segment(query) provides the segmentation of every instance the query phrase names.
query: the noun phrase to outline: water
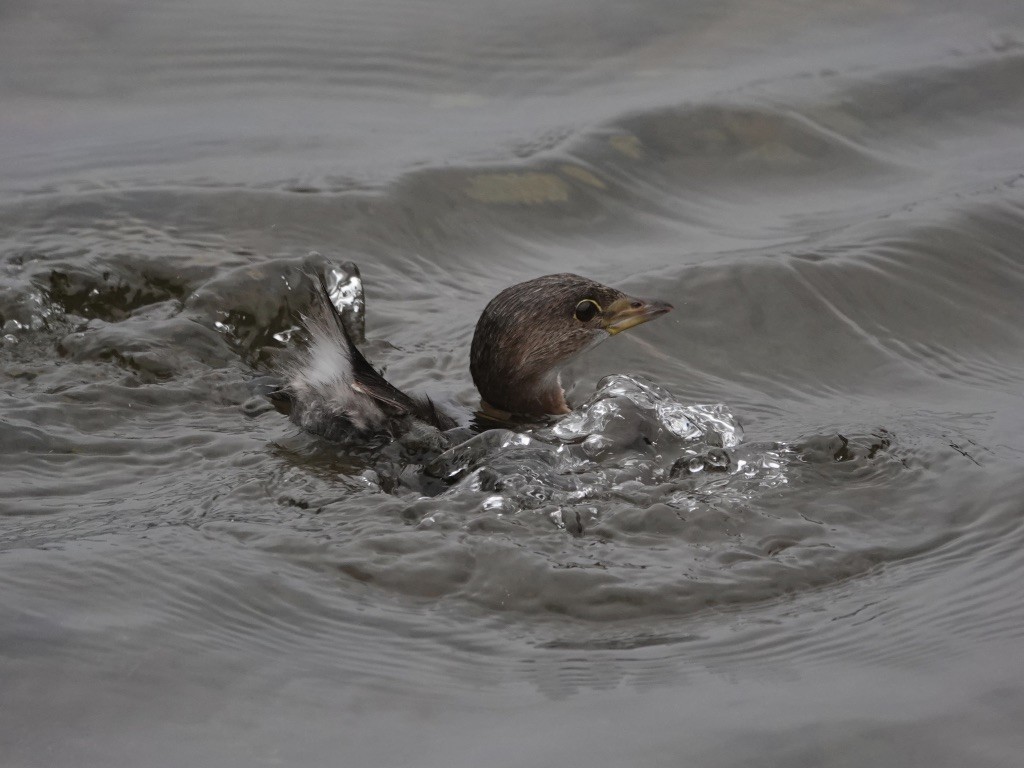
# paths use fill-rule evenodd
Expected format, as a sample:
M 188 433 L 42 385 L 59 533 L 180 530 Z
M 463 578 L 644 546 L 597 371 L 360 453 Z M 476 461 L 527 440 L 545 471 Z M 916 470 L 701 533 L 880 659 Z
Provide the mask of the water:
M 0 761 L 9 766 L 458 765 L 1021 765 L 1024 711 L 1024 504 L 1024 151 L 1024 11 L 1017 2 L 751 3 L 468 2 L 119 3 L 25 2 L 0 7 Z M 429 396 L 463 425 L 451 453 L 409 445 L 341 449 L 298 434 L 252 390 L 291 343 L 305 301 L 304 272 L 325 261 L 359 263 L 366 292 L 366 353 L 396 385 Z M 572 271 L 675 304 L 675 312 L 600 345 L 566 372 L 576 413 L 556 426 L 477 436 L 467 351 L 478 312 L 505 285 L 552 271 Z

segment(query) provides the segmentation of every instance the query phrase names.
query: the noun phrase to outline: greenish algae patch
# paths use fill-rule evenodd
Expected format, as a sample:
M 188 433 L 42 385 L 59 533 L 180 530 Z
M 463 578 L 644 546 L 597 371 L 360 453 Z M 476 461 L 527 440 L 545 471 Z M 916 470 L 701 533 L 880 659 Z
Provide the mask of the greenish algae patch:
M 610 137 L 609 142 L 613 149 L 626 156 L 637 160 L 641 159 L 643 155 L 643 147 L 638 137 L 630 134 L 621 134 Z
M 596 189 L 606 190 L 608 185 L 590 171 L 580 166 L 571 164 L 564 164 L 559 167 L 559 171 L 564 175 L 572 178 Z
M 503 173 L 487 173 L 476 175 L 469 180 L 467 194 L 477 201 L 493 204 L 524 204 L 533 205 L 557 202 L 568 202 L 570 194 L 570 188 L 566 181 L 554 174 L 545 172 L 507 172 Z

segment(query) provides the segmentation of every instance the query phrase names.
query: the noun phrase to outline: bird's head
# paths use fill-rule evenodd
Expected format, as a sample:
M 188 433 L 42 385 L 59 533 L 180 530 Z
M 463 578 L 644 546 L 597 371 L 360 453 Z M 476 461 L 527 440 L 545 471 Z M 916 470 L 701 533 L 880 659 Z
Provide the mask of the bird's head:
M 558 370 L 572 358 L 608 337 L 664 314 L 673 308 L 663 301 L 631 297 L 615 289 L 574 274 L 562 273 L 538 278 L 506 288 L 490 301 L 477 323 L 471 350 L 471 374 L 487 409 L 519 415 L 536 416 L 564 413 L 569 410 L 558 380 Z

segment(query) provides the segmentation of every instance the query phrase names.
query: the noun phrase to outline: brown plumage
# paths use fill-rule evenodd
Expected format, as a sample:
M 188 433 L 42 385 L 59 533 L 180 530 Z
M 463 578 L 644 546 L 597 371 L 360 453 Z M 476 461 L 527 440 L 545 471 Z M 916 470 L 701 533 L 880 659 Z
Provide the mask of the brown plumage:
M 292 360 L 285 372 L 287 379 L 286 385 L 275 393 L 278 401 L 285 401 L 292 421 L 305 430 L 330 440 L 341 441 L 383 433 L 395 435 L 408 430 L 413 419 L 445 431 L 457 425 L 453 419 L 436 408 L 428 398 L 412 398 L 392 385 L 372 367 L 355 345 L 341 315 L 330 299 L 330 294 L 323 276 L 318 274 L 319 288 L 312 311 L 303 320 L 308 336 L 307 346 Z
M 542 277 L 505 288 L 487 305 L 477 324 L 471 348 L 471 375 L 480 393 L 484 412 L 497 417 L 520 416 L 535 418 L 569 412 L 557 371 L 575 356 L 610 336 L 668 312 L 673 307 L 665 302 L 635 298 L 578 275 L 564 273 Z M 404 431 L 416 420 L 444 430 L 456 424 L 451 418 L 437 410 L 429 400 L 413 399 L 390 384 L 368 363 L 353 343 L 321 277 L 318 305 L 304 321 L 310 342 L 286 371 L 288 381 L 276 396 L 290 404 L 291 419 L 305 430 L 333 440 Z
M 673 307 L 665 302 L 635 298 L 589 279 L 570 273 L 561 273 L 542 277 L 506 288 L 487 305 L 477 324 L 471 348 L 471 374 L 487 410 L 533 417 L 569 412 L 558 377 L 558 370 L 572 358 L 610 336 L 668 312 Z

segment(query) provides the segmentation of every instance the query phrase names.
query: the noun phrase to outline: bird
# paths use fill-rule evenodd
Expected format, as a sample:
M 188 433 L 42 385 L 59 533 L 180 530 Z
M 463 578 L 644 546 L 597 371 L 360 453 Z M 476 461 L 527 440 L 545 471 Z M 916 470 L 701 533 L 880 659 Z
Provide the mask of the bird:
M 470 373 L 481 398 L 481 414 L 496 421 L 538 421 L 570 412 L 558 371 L 573 358 L 611 336 L 665 314 L 674 308 L 665 301 L 634 297 L 577 274 L 561 273 L 534 278 L 505 288 L 487 304 L 476 325 L 470 351 Z M 272 394 L 272 399 L 302 430 L 339 443 L 382 435 L 393 437 L 424 425 L 443 431 L 456 427 L 456 421 L 428 399 L 409 396 L 388 382 L 361 354 L 341 314 L 332 302 L 325 277 L 318 272 L 316 296 L 311 309 L 302 319 L 308 342 L 283 369 L 283 385 Z
M 471 346 L 471 375 L 481 397 L 481 411 L 502 421 L 512 417 L 534 418 L 561 415 L 570 412 L 558 372 L 569 361 L 608 338 L 671 311 L 673 305 L 661 300 L 637 298 L 587 278 L 571 273 L 558 273 L 537 278 L 505 288 L 489 302 L 478 320 Z

